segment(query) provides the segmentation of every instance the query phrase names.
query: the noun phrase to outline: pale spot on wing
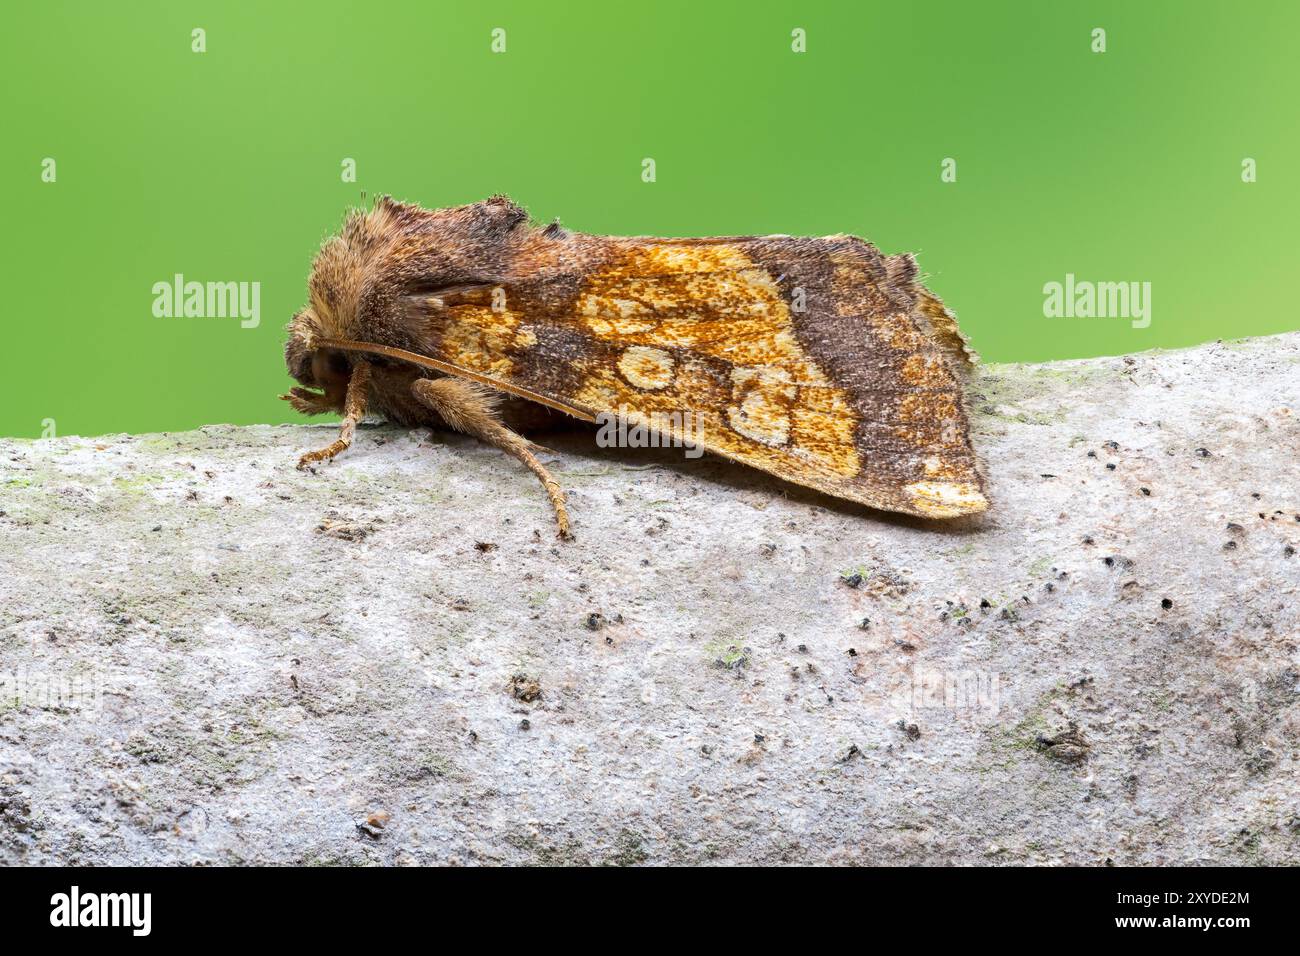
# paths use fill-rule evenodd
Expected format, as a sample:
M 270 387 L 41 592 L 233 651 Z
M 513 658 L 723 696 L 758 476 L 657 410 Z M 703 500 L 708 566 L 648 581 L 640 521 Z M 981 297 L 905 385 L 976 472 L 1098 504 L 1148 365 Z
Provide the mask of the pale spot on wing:
M 672 355 L 664 350 L 642 346 L 634 346 L 624 350 L 619 360 L 619 369 L 628 382 L 635 387 L 646 390 L 661 389 L 672 383 L 675 375 L 675 363 Z
M 791 427 L 790 414 L 791 404 L 796 394 L 796 387 L 791 383 L 789 373 L 783 369 L 767 367 L 732 368 L 732 404 L 727 408 L 728 421 L 735 431 L 753 440 L 771 447 L 786 445 L 789 441 Z

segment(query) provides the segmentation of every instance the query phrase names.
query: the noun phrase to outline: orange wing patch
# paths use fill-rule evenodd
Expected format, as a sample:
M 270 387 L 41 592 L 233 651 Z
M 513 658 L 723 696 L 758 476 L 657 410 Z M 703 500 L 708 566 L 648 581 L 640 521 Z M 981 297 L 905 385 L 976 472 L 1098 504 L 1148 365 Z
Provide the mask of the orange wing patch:
M 854 416 L 820 368 L 801 351 L 791 324 L 789 307 L 770 274 L 734 245 L 664 243 L 632 245 L 616 266 L 591 277 L 577 301 L 576 315 L 593 338 L 624 348 L 615 369 L 591 365 L 575 399 L 600 411 L 622 413 L 635 423 L 689 412 L 700 425 L 699 436 L 676 429 L 675 438 L 699 438 L 710 451 L 792 478 L 813 469 L 832 480 L 853 477 L 861 467 L 852 439 Z
M 508 382 L 513 380 L 515 371 L 512 355 L 537 343 L 532 329 L 523 324 L 521 314 L 510 309 L 505 290 L 498 286 L 476 285 L 449 290 L 438 294 L 414 298 L 413 303 L 423 310 L 438 327 L 440 332 L 438 356 L 448 362 L 493 378 Z

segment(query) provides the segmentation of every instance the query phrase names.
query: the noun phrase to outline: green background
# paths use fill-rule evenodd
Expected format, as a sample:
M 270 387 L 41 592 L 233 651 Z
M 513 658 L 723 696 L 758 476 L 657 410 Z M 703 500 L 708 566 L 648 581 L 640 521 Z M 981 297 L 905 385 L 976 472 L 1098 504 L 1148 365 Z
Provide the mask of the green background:
M 4 362 L 0 434 L 36 436 L 50 417 L 60 434 L 181 429 L 204 423 L 290 421 L 297 416 L 275 397 L 288 385 L 281 356 L 284 323 L 303 302 L 311 256 L 364 191 L 441 207 L 507 192 L 541 221 L 559 217 L 570 229 L 615 234 L 859 233 L 887 252 L 912 250 L 987 361 L 1084 357 L 1291 329 L 1296 243 L 1300 3 L 1082 2 L 626 3 L 187 3 L 169 2 L 6 4 L 1 42 Z M 1085 280 L 1152 282 L 1152 325 L 1134 330 L 1127 319 L 1045 319 L 1042 286 L 1070 272 Z M 261 327 L 242 330 L 237 319 L 154 318 L 152 287 L 177 272 L 197 281 L 261 281 Z M 958 182 L 940 182 L 942 158 L 958 160 Z M 1107 53 L 1090 52 L 1092 28 L 1107 29 Z M 1241 182 L 1242 158 L 1258 161 L 1258 183 Z M 490 52 L 492 28 L 507 30 L 507 52 Z M 191 53 L 192 28 L 206 29 L 207 53 Z M 807 53 L 791 52 L 792 28 L 807 30 Z M 357 160 L 357 183 L 341 182 L 342 158 Z M 641 182 L 642 158 L 657 160 L 657 183 Z M 57 160 L 57 183 L 41 182 L 43 158 Z

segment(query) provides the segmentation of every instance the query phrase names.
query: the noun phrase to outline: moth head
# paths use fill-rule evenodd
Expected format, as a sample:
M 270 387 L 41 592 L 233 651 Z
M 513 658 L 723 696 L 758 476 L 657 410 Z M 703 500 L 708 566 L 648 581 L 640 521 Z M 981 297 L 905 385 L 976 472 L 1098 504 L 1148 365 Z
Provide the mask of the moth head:
M 298 411 L 308 415 L 342 410 L 353 368 L 351 361 L 343 352 L 318 347 L 320 329 L 315 315 L 310 308 L 296 314 L 287 327 L 288 336 L 285 347 L 286 366 L 290 375 L 304 387 L 292 389 L 288 394 L 281 397 L 292 404 Z
M 313 372 L 314 339 L 319 335 L 319 324 L 313 311 L 309 307 L 297 313 L 286 327 L 287 337 L 285 348 L 285 359 L 288 373 L 302 385 L 311 387 L 319 384 Z

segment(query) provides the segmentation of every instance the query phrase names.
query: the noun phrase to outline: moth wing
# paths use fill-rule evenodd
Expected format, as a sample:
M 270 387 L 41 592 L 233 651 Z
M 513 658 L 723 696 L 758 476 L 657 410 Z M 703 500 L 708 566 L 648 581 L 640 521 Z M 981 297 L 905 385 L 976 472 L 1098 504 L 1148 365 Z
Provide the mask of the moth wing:
M 568 234 L 552 239 L 538 230 L 519 259 L 533 264 L 502 283 L 408 297 L 407 307 L 420 315 L 428 354 L 492 380 L 539 393 L 594 416 L 621 415 L 679 443 L 697 446 L 805 486 L 878 508 L 930 517 L 948 517 L 983 511 L 988 503 L 978 460 L 971 445 L 961 380 L 974 359 L 948 310 L 917 281 L 915 263 L 907 256 L 884 257 L 865 241 L 847 235 L 812 239 L 777 236 L 696 240 L 618 239 Z

